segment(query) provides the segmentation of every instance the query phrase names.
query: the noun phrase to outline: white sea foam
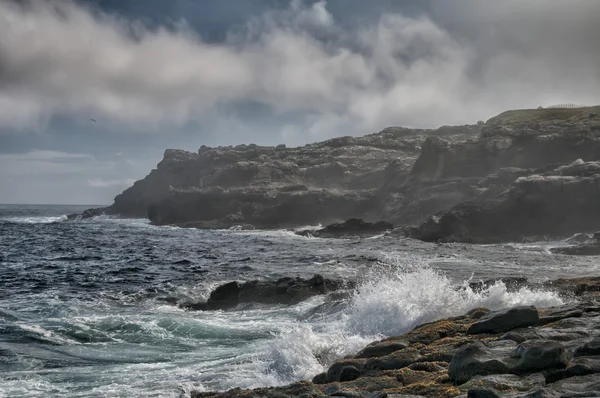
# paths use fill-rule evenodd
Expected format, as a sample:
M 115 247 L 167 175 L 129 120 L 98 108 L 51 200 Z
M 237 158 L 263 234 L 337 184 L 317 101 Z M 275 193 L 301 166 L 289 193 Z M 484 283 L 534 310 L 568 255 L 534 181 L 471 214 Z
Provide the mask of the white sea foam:
M 54 216 L 50 217 L 46 216 L 39 216 L 17 217 L 8 217 L 2 218 L 2 220 L 14 223 L 27 224 L 45 224 L 64 221 L 68 219 L 66 215 L 62 215 L 60 216 Z
M 476 293 L 467 288 L 467 280 L 462 288 L 438 271 L 425 265 L 409 261 L 414 259 L 405 259 L 404 264 L 395 264 L 372 272 L 358 288 L 343 311 L 339 314 L 329 315 L 311 323 L 299 323 L 282 328 L 261 361 L 256 362 L 256 373 L 251 380 L 246 376 L 237 380 L 232 380 L 233 385 L 251 387 L 286 384 L 295 380 L 310 378 L 323 370 L 336 359 L 354 354 L 371 341 L 409 331 L 420 324 L 451 316 L 459 315 L 477 307 L 496 309 L 519 305 L 532 305 L 543 307 L 563 304 L 563 300 L 555 293 L 546 291 L 536 291 L 526 288 L 510 292 L 504 283 L 499 282 L 480 292 Z
M 477 293 L 466 287 L 460 288 L 441 272 L 427 266 L 415 267 L 402 267 L 389 268 L 384 272 L 360 285 L 354 295 L 346 321 L 346 326 L 350 332 L 366 336 L 385 335 L 393 335 L 407 332 L 419 324 L 450 316 L 460 315 L 476 307 L 486 307 L 492 309 L 521 305 L 533 305 L 544 307 L 563 304 L 562 300 L 555 292 L 541 291 L 534 291 L 526 287 L 514 292 L 509 292 L 505 284 L 499 281 L 487 289 Z

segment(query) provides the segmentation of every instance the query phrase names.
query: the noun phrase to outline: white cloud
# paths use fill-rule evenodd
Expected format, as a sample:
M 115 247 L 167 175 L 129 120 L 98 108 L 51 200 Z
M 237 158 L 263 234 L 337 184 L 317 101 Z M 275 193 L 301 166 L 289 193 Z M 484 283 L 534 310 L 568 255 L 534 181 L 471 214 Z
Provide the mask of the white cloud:
M 323 0 L 310 6 L 295 0 L 286 11 L 268 13 L 251 21 L 243 31 L 232 32 L 224 43 L 208 44 L 183 25 L 177 30 L 146 30 L 130 22 L 89 9 L 68 0 L 50 0 L 19 7 L 12 2 L 0 2 L 0 57 L 3 61 L 0 77 L 0 132 L 41 130 L 54 114 L 85 121 L 92 117 L 105 125 L 142 131 L 167 131 L 193 121 L 200 123 L 216 115 L 218 106 L 248 101 L 266 104 L 277 113 L 294 112 L 306 115 L 294 128 L 282 127 L 282 139 L 304 133 L 313 140 L 341 134 L 367 133 L 391 124 L 426 127 L 444 124 L 473 122 L 508 108 L 536 106 L 545 102 L 600 103 L 600 55 L 594 49 L 596 40 L 569 41 L 569 32 L 582 31 L 597 25 L 589 16 L 600 10 L 599 2 L 578 2 L 576 6 L 553 7 L 563 23 L 561 41 L 553 35 L 535 35 L 530 26 L 541 26 L 538 19 L 551 11 L 547 2 L 520 8 L 521 14 L 512 17 L 505 7 L 461 2 L 460 10 L 472 9 L 476 16 L 480 36 L 497 46 L 497 53 L 481 44 L 450 33 L 427 17 L 410 18 L 399 14 L 382 15 L 377 22 L 349 31 L 337 25 Z M 510 49 L 504 45 L 516 41 L 524 48 Z M 516 31 L 523 41 L 508 34 Z M 578 42 L 581 47 L 577 53 L 574 48 Z

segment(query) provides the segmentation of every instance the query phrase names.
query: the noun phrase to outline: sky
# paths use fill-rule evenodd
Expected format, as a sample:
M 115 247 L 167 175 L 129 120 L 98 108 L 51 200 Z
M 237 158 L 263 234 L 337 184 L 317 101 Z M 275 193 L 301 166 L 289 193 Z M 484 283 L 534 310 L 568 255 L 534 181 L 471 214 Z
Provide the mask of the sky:
M 301 145 L 338 136 L 371 134 L 391 125 L 426 128 L 483 121 L 505 110 L 563 103 L 600 105 L 599 1 L 575 0 L 405 0 L 46 0 L 1 0 L 0 5 L 0 203 L 111 204 L 114 196 L 155 168 L 167 147 L 195 151 L 202 145 L 215 146 L 245 143 Z

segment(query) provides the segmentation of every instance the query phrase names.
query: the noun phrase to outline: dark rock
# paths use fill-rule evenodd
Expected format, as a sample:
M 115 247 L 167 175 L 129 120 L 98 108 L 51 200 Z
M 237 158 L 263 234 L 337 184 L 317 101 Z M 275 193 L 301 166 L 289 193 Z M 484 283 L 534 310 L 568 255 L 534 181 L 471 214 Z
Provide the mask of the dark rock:
M 361 371 L 354 366 L 345 366 L 341 371 L 339 377 L 339 381 L 342 382 L 347 381 L 351 381 L 356 379 L 361 376 Z
M 600 357 L 577 357 L 570 363 L 566 369 L 558 369 L 546 373 L 546 379 L 548 383 L 550 383 L 572 377 L 588 375 L 589 374 L 600 373 Z
M 536 308 L 532 306 L 530 307 L 516 307 L 500 310 L 490 312 L 471 325 L 467 331 L 467 334 L 496 333 L 506 332 L 518 328 L 536 325 L 539 321 L 539 315 Z
M 317 274 L 310 279 L 294 278 L 281 278 L 275 281 L 262 281 L 254 280 L 243 283 L 231 282 L 217 287 L 210 295 L 206 303 L 181 303 L 181 307 L 193 310 L 206 310 L 229 309 L 243 303 L 285 304 L 289 305 L 298 303 L 315 295 L 320 295 L 335 291 L 345 286 L 343 282 L 324 278 L 323 276 Z
M 462 347 L 457 351 L 449 365 L 448 370 L 448 374 L 452 381 L 459 384 L 465 383 L 475 375 L 485 375 L 509 373 L 510 366 L 498 353 L 486 346 L 480 342 L 475 343 Z
M 600 397 L 600 374 L 591 374 L 584 376 L 578 376 L 572 377 L 556 382 L 549 384 L 548 388 L 559 392 L 561 397 Z
M 301 231 L 297 234 L 304 235 L 308 235 L 316 237 L 343 237 L 362 236 L 379 234 L 393 229 L 393 225 L 384 221 L 374 222 L 376 223 L 365 222 L 361 219 L 352 218 L 343 223 L 337 224 L 332 224 L 322 229 L 316 231 L 312 230 Z
M 501 397 L 497 392 L 492 389 L 488 388 L 473 388 L 468 390 L 467 394 L 467 398 L 499 398 Z
M 574 356 L 600 355 L 600 338 L 596 338 L 586 343 L 582 346 L 576 348 L 574 352 Z
M 217 287 L 216 289 L 212 291 L 207 302 L 207 304 L 211 307 L 223 309 L 234 307 L 239 304 L 240 283 L 234 281 Z
M 569 278 L 562 278 L 545 283 L 544 287 L 556 290 L 563 294 L 568 295 L 582 296 L 587 295 L 593 297 L 600 292 L 600 277 L 592 276 L 593 277 Z
M 106 209 L 102 208 L 97 208 L 93 209 L 88 209 L 84 211 L 80 214 L 71 214 L 67 215 L 67 220 L 70 221 L 75 221 L 87 219 L 106 214 L 105 213 Z
M 317 384 L 325 384 L 329 382 L 329 380 L 327 374 L 328 373 L 322 372 L 324 373 L 320 373 L 313 377 L 312 382 L 312 383 Z
M 239 298 L 240 302 L 253 302 L 271 304 L 295 304 L 315 295 L 325 294 L 343 287 L 341 282 L 323 278 L 321 275 L 316 275 L 310 279 L 292 278 L 281 278 L 274 282 L 262 281 L 252 281 L 242 284 L 240 288 Z
M 562 319 L 580 317 L 585 313 L 582 309 L 578 307 L 578 304 L 567 304 L 567 305 L 556 307 L 552 309 L 543 311 L 540 317 L 539 321 L 539 325 L 544 325 L 550 323 L 556 322 Z
M 359 371 L 364 367 L 365 360 L 357 359 L 347 359 L 341 360 L 336 362 L 331 366 L 329 368 L 327 372 L 326 371 L 328 381 L 331 382 L 340 381 L 340 378 L 344 369 L 349 367 L 353 367 Z
M 381 357 L 370 358 L 365 365 L 365 369 L 372 370 L 381 370 L 400 369 L 422 360 L 423 356 L 419 352 L 412 349 L 403 349 Z
M 558 342 L 539 340 L 530 340 L 522 343 L 517 347 L 513 356 L 520 359 L 517 364 L 512 369 L 518 372 L 531 372 L 559 368 L 567 368 L 568 360 L 564 346 Z
M 507 291 L 512 292 L 517 291 L 526 286 L 527 286 L 527 278 L 521 277 L 503 277 L 499 278 L 489 279 L 483 281 L 477 282 L 473 282 L 469 283 L 469 286 L 473 291 L 478 293 L 494 285 L 498 282 L 504 283 L 507 288 Z
M 389 342 L 379 342 L 369 345 L 359 352 L 356 356 L 358 358 L 363 358 L 380 357 L 388 355 L 396 351 L 401 350 L 408 347 L 409 344 L 404 342 L 398 341 L 391 341 Z

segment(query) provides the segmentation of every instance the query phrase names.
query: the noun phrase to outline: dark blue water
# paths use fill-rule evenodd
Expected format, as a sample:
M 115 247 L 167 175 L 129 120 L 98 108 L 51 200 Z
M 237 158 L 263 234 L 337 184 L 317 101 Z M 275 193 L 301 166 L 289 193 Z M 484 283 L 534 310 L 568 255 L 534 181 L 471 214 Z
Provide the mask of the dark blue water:
M 208 231 L 150 226 L 146 220 L 127 220 L 104 217 L 68 223 L 63 215 L 82 211 L 85 207 L 61 206 L 0 206 L 0 397 L 134 397 L 185 397 L 191 389 L 220 389 L 284 384 L 313 376 L 338 357 L 356 352 L 361 346 L 381 336 L 400 333 L 424 321 L 463 312 L 476 306 L 500 307 L 515 304 L 551 305 L 562 302 L 554 293 L 524 290 L 510 294 L 501 283 L 480 294 L 460 292 L 454 288 L 470 278 L 516 275 L 537 279 L 594 274 L 600 266 L 597 257 L 568 257 L 549 254 L 548 248 L 561 242 L 520 245 L 440 245 L 387 237 L 347 240 L 318 239 L 295 236 L 293 231 Z M 319 315 L 313 310 L 329 299 L 319 296 L 295 306 L 253 306 L 225 312 L 187 312 L 177 307 L 176 302 L 204 299 L 217 284 L 232 280 L 273 279 L 285 276 L 311 276 L 315 273 L 360 282 L 360 287 L 348 298 Z

